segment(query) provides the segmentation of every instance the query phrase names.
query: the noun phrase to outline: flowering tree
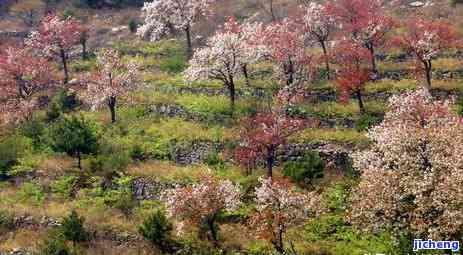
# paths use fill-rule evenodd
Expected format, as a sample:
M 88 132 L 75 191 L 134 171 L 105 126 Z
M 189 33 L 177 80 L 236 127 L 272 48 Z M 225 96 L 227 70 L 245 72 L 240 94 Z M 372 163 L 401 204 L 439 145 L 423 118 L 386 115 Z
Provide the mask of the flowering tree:
M 256 32 L 254 36 L 251 40 L 256 45 L 260 45 L 266 48 L 267 54 L 265 56 L 273 62 L 276 70 L 275 71 L 280 81 L 287 85 L 297 85 L 303 82 L 311 79 L 311 71 L 312 57 L 307 51 L 308 41 L 300 25 L 294 19 L 286 19 L 279 23 L 273 23 L 267 26 L 266 28 Z
M 335 27 L 336 21 L 334 17 L 327 10 L 326 5 L 322 5 L 315 2 L 309 2 L 305 8 L 303 19 L 305 30 L 309 38 L 319 43 L 322 49 L 324 57 L 327 75 L 328 80 L 330 71 L 329 61 L 327 49 L 327 43 Z
M 209 172 L 205 172 L 200 175 L 199 183 L 184 187 L 180 187 L 167 191 L 162 195 L 161 200 L 165 202 L 168 214 L 182 221 L 198 226 L 203 225 L 207 227 L 213 242 L 217 245 L 218 239 L 216 225 L 216 221 L 219 213 L 225 210 L 230 211 L 236 210 L 241 205 L 239 186 L 234 184 L 228 180 L 220 180 Z
M 376 49 L 385 45 L 386 41 L 386 36 L 390 30 L 391 31 L 394 26 L 394 21 L 391 16 L 387 15 L 385 9 L 385 2 L 382 0 L 337 0 L 327 4 L 327 11 L 335 17 L 342 30 L 348 32 L 352 40 L 366 48 L 370 52 L 371 68 L 374 73 L 377 73 L 375 54 Z
M 350 41 L 342 41 L 337 44 L 331 57 L 336 64 L 338 64 L 339 68 L 336 81 L 341 93 L 341 101 L 348 101 L 351 94 L 354 94 L 357 99 L 360 111 L 364 112 L 364 105 L 362 95 L 363 86 L 371 79 L 371 71 L 365 67 L 365 63 L 369 60 L 370 54 L 368 51 L 357 44 Z
M 259 178 L 260 186 L 255 189 L 256 199 L 255 197 L 256 209 L 256 213 L 251 219 L 251 225 L 257 227 L 261 238 L 267 240 L 273 245 L 276 250 L 282 254 L 285 252 L 284 245 L 284 236 L 288 228 L 295 225 L 300 224 L 309 217 L 309 212 L 317 203 L 317 196 L 313 194 L 306 194 L 295 191 L 294 187 L 288 180 L 276 180 L 269 178 Z
M 196 51 L 189 63 L 189 68 L 184 73 L 186 81 L 204 80 L 208 80 L 212 79 L 221 81 L 229 91 L 232 113 L 234 109 L 235 99 L 235 81 L 237 77 L 243 75 L 248 77 L 247 65 L 259 59 L 260 52 L 259 47 L 252 47 L 248 42 L 249 35 L 259 28 L 260 24 L 250 24 L 240 25 L 231 17 L 218 32 L 208 40 L 205 47 Z
M 454 239 L 460 236 L 463 225 L 463 210 L 461 206 L 463 199 L 461 188 L 463 184 L 463 161 L 461 156 L 463 151 L 463 126 L 460 117 L 453 113 L 452 104 L 447 101 L 434 101 L 424 89 L 391 98 L 389 105 L 390 111 L 386 113 L 384 120 L 381 124 L 371 129 L 368 135 L 374 143 L 370 149 L 353 155 L 354 167 L 362 172 L 361 180 L 358 186 L 352 193 L 352 203 L 348 219 L 354 224 L 365 229 L 377 229 L 387 225 L 400 230 L 407 229 L 418 238 L 430 238 L 440 240 Z
M 111 113 L 111 120 L 114 124 L 116 120 L 116 108 L 117 98 L 126 94 L 131 91 L 135 90 L 138 73 L 138 66 L 134 63 L 130 63 L 126 64 L 122 61 L 121 57 L 117 51 L 112 49 L 102 49 L 97 55 L 97 67 L 94 72 L 85 76 L 82 80 L 87 86 L 86 100 L 95 108 L 105 105 L 108 106 Z
M 17 121 L 29 117 L 33 110 L 37 107 L 36 96 L 41 92 L 45 91 L 54 85 L 54 78 L 53 74 L 55 71 L 51 64 L 46 59 L 33 57 L 27 49 L 23 47 L 8 47 L 3 54 L 0 54 L 0 100 L 2 116 L 6 121 Z
M 278 97 L 277 106 L 268 112 L 262 112 L 257 114 L 253 117 L 243 118 L 240 133 L 241 140 L 239 146 L 235 149 L 234 156 L 242 165 L 248 168 L 255 166 L 257 161 L 262 160 L 266 161 L 267 175 L 270 179 L 273 175 L 273 168 L 277 154 L 276 153 L 279 147 L 287 143 L 289 137 L 307 126 L 307 123 L 301 119 L 294 118 L 286 116 L 284 109 L 286 105 L 291 104 L 300 100 L 301 91 L 294 88 L 284 88 L 279 92 Z
M 426 81 L 425 88 L 429 91 L 431 88 L 431 84 L 432 60 L 436 58 L 441 51 L 451 48 L 456 44 L 458 38 L 457 38 L 455 29 L 448 23 L 442 20 L 430 21 L 426 21 L 422 19 L 411 19 L 406 22 L 406 33 L 395 39 L 395 44 L 399 46 L 416 58 L 417 65 L 416 69 L 418 74 L 424 73 Z
M 155 1 L 145 3 L 142 11 L 145 22 L 138 30 L 138 34 L 142 36 L 149 36 L 152 41 L 156 41 L 168 33 L 172 33 L 174 29 L 184 30 L 187 42 L 187 52 L 190 57 L 192 54 L 191 27 L 202 17 L 212 15 L 212 6 L 215 2 L 215 0 L 153 0 Z
M 69 81 L 68 60 L 68 53 L 74 46 L 78 44 L 81 36 L 81 25 L 77 20 L 71 17 L 66 18 L 62 18 L 56 15 L 48 15 L 43 20 L 38 30 L 32 32 L 26 42 L 30 46 L 49 57 L 55 57 L 60 59 L 61 61 L 64 73 L 64 81 L 65 85 Z

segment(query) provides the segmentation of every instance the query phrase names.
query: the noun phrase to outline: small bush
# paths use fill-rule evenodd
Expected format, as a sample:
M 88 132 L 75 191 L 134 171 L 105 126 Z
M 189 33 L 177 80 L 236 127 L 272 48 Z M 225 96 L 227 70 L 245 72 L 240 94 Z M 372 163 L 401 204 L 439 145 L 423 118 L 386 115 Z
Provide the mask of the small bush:
M 186 57 L 182 54 L 176 54 L 174 55 L 169 57 L 165 59 L 162 59 L 159 65 L 161 70 L 170 73 L 174 74 L 182 72 L 187 66 L 186 61 Z
M 171 252 L 171 232 L 173 228 L 172 224 L 167 218 L 163 212 L 159 210 L 154 211 L 139 227 L 139 231 L 142 236 L 148 241 L 152 244 L 160 249 L 165 252 Z
M 304 154 L 301 158 L 284 163 L 283 168 L 283 172 L 284 176 L 289 177 L 294 181 L 298 183 L 310 183 L 314 179 L 323 177 L 324 163 L 317 152 L 313 151 L 309 151 Z
M 52 183 L 51 188 L 52 192 L 56 193 L 60 195 L 65 198 L 69 198 L 73 196 L 73 193 L 76 185 L 78 181 L 78 177 L 70 175 L 68 176 L 64 176 L 60 178 Z
M 19 196 L 22 201 L 27 201 L 31 202 L 38 203 L 42 202 L 45 198 L 45 195 L 41 186 L 37 184 L 29 182 L 25 182 L 21 187 L 19 191 Z
M 71 255 L 73 254 L 69 248 L 68 248 L 62 235 L 55 231 L 50 233 L 48 237 L 41 246 L 40 249 L 39 254 L 42 255 Z
M 326 208 L 327 208 L 333 211 L 342 211 L 346 209 L 346 201 L 348 196 L 347 191 L 347 186 L 343 184 L 337 184 L 329 188 L 324 192 L 323 197 Z
M 135 33 L 137 30 L 138 24 L 137 20 L 136 20 L 133 18 L 132 18 L 129 20 L 128 27 L 131 33 Z
M 381 118 L 374 114 L 370 113 L 363 113 L 360 117 L 356 122 L 356 127 L 357 131 L 362 131 L 366 130 L 371 127 L 377 124 L 381 121 Z
M 10 135 L 0 140 L 0 181 L 6 179 L 11 176 L 11 170 L 14 165 L 17 164 L 20 158 L 28 154 L 32 151 L 32 144 L 30 140 L 22 136 L 14 135 Z
M 48 109 L 46 113 L 47 119 L 48 121 L 52 121 L 58 118 L 63 114 L 61 113 L 67 113 L 72 111 L 79 106 L 80 106 L 81 102 L 78 99 L 75 93 L 71 93 L 64 89 L 60 89 L 57 93 L 52 99 Z
M 71 214 L 64 218 L 63 219 L 60 226 L 59 230 L 65 240 L 71 241 L 74 243 L 83 242 L 88 241 L 90 237 L 88 232 L 87 231 L 84 226 L 84 221 L 86 220 L 82 217 L 79 217 L 76 211 L 72 211 Z
M 216 169 L 222 169 L 225 167 L 225 163 L 223 159 L 221 158 L 219 153 L 215 150 L 209 152 L 204 159 L 203 162 L 210 167 L 212 167 Z
M 64 152 L 73 157 L 78 158 L 78 167 L 81 168 L 81 157 L 85 154 L 93 154 L 97 152 L 97 136 L 93 124 L 81 117 L 80 118 L 74 116 L 68 117 L 61 118 L 58 122 L 54 123 L 48 131 L 48 137 L 52 148 L 58 152 Z
M 14 220 L 11 214 L 5 211 L 1 210 L 0 211 L 0 235 L 14 228 Z

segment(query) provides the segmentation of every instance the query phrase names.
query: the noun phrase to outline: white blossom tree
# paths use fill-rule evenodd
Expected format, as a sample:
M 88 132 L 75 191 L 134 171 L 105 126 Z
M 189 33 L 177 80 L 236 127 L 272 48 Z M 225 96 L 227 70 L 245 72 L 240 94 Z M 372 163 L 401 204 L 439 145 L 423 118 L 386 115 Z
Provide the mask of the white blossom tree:
M 244 76 L 248 77 L 247 65 L 256 61 L 263 55 L 264 48 L 259 46 L 250 44 L 248 40 L 251 34 L 255 34 L 255 31 L 261 28 L 261 25 L 257 23 L 240 25 L 231 17 L 220 30 L 214 35 L 208 39 L 206 46 L 196 51 L 189 63 L 189 67 L 184 73 L 185 79 L 190 82 L 198 80 L 220 80 L 229 91 L 232 112 L 233 112 L 235 103 L 235 84 L 237 77 Z
M 127 64 L 123 62 L 121 56 L 116 50 L 110 49 L 102 49 L 97 55 L 97 69 L 92 73 L 88 74 L 83 77 L 82 82 L 87 85 L 87 89 L 85 99 L 91 104 L 94 109 L 104 105 L 108 106 L 111 113 L 111 120 L 114 124 L 116 120 L 116 108 L 117 98 L 124 95 L 137 88 L 138 66 L 136 63 L 131 62 Z
M 284 254 L 284 235 L 289 227 L 299 224 L 308 218 L 310 213 L 317 213 L 319 202 L 319 196 L 313 193 L 304 193 L 296 191 L 294 186 L 288 180 L 279 180 L 272 178 L 259 178 L 260 185 L 255 189 L 256 199 L 255 197 L 256 209 L 256 213 L 251 219 L 251 225 L 256 227 L 260 235 L 260 237 L 270 242 L 279 253 Z
M 181 221 L 180 226 L 183 226 L 184 222 L 190 223 L 199 227 L 205 226 L 210 233 L 210 237 L 216 245 L 218 241 L 218 235 L 216 225 L 217 218 L 222 211 L 232 211 L 237 209 L 241 205 L 240 194 L 240 187 L 227 180 L 221 180 L 214 176 L 210 172 L 206 171 L 200 174 L 199 182 L 190 186 L 180 187 L 167 191 L 162 194 L 161 199 L 165 204 L 167 208 L 168 215 Z
M 308 37 L 312 40 L 318 43 L 322 49 L 327 73 L 327 77 L 329 80 L 329 74 L 330 70 L 328 54 L 327 44 L 336 26 L 336 21 L 335 17 L 328 12 L 326 6 L 320 4 L 315 2 L 311 2 L 304 6 L 303 24 Z
M 382 123 L 370 130 L 368 135 L 374 143 L 371 149 L 353 155 L 354 167 L 362 172 L 361 180 L 357 188 L 353 191 L 352 204 L 347 218 L 355 225 L 365 230 L 375 230 L 385 227 L 393 227 L 400 231 L 408 230 L 417 238 L 429 238 L 444 240 L 456 238 L 460 236 L 463 225 L 463 167 L 463 126 L 460 117 L 453 113 L 450 101 L 434 101 L 424 89 L 420 90 L 391 98 L 389 108 Z
M 192 54 L 192 50 L 191 29 L 194 24 L 199 21 L 202 17 L 212 15 L 212 6 L 216 0 L 153 0 L 155 1 L 145 3 L 142 9 L 142 15 L 144 19 L 144 25 L 140 26 L 137 33 L 141 36 L 145 37 L 149 37 L 151 41 L 156 41 L 158 40 L 167 34 L 172 33 L 175 29 L 182 30 L 185 32 L 187 43 L 187 52 L 190 57 Z

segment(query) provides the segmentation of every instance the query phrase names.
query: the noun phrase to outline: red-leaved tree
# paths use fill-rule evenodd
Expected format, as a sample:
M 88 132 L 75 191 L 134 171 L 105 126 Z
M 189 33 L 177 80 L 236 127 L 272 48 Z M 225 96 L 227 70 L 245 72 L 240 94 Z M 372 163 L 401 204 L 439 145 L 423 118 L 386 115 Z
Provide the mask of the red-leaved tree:
M 363 86 L 371 79 L 372 71 L 366 66 L 371 54 L 366 49 L 348 40 L 346 41 L 340 41 L 336 46 L 334 51 L 331 56 L 332 60 L 339 66 L 336 82 L 339 90 L 341 94 L 340 98 L 342 102 L 347 102 L 352 94 L 354 94 L 357 100 L 360 111 L 364 112 L 364 104 L 362 94 Z
M 0 54 L 0 99 L 2 118 L 7 122 L 14 121 L 18 121 L 29 117 L 37 106 L 36 96 L 41 92 L 45 91 L 54 85 L 54 68 L 45 58 L 38 58 L 31 55 L 28 49 L 23 47 L 10 47 Z
M 416 58 L 416 72 L 418 76 L 424 75 L 426 82 L 424 87 L 428 92 L 431 88 L 432 70 L 432 61 L 444 50 L 450 49 L 456 45 L 458 38 L 456 34 L 455 28 L 451 26 L 448 22 L 442 20 L 428 21 L 418 18 L 414 18 L 405 22 L 405 26 L 406 30 L 405 34 L 401 35 L 394 39 L 394 43 Z
M 293 89 L 283 88 L 278 95 L 278 105 L 267 112 L 261 112 L 252 117 L 243 118 L 240 133 L 241 140 L 234 152 L 234 156 L 238 161 L 242 165 L 249 169 L 255 166 L 257 161 L 265 161 L 267 169 L 267 176 L 271 178 L 273 174 L 273 169 L 277 154 L 277 150 L 283 145 L 287 144 L 289 137 L 304 128 L 307 124 L 304 120 L 287 116 L 284 109 L 286 105 L 299 100 L 301 93 Z
M 368 50 L 370 54 L 371 68 L 374 73 L 377 73 L 377 70 L 375 58 L 375 53 L 377 49 L 383 47 L 387 41 L 387 34 L 394 27 L 395 23 L 392 17 L 386 13 L 386 3 L 382 0 L 336 0 L 330 2 L 327 7 L 329 13 L 334 16 L 338 23 L 341 30 L 347 32 L 349 37 L 356 43 L 357 43 Z
M 273 62 L 276 75 L 280 82 L 288 86 L 293 85 L 297 85 L 312 78 L 312 57 L 307 50 L 307 48 L 310 44 L 310 40 L 308 40 L 301 24 L 295 19 L 291 19 L 287 18 L 281 22 L 271 24 L 256 33 L 251 39 L 255 45 L 260 45 L 266 48 L 267 55 L 267 59 Z
M 40 25 L 38 30 L 32 32 L 26 42 L 31 47 L 36 49 L 40 53 L 48 57 L 59 59 L 61 62 L 64 74 L 64 81 L 65 85 L 69 81 L 68 58 L 68 54 L 71 49 L 80 42 L 82 30 L 80 22 L 71 17 L 65 18 L 55 15 L 48 15 L 43 20 Z

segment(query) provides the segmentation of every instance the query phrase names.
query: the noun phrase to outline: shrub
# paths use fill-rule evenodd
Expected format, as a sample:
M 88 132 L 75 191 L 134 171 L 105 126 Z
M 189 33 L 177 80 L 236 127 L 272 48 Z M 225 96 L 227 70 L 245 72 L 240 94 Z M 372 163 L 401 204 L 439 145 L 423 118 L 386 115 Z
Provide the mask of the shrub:
M 64 217 L 61 223 L 59 230 L 65 240 L 71 241 L 74 243 L 83 242 L 88 241 L 90 236 L 86 229 L 85 230 L 84 223 L 85 219 L 83 217 L 79 217 L 76 211 L 72 211 L 71 214 L 66 217 Z
M 138 23 L 134 18 L 132 18 L 129 20 L 128 27 L 131 33 L 135 33 L 137 31 Z
M 381 121 L 381 118 L 374 114 L 366 112 L 361 115 L 359 119 L 357 119 L 356 124 L 356 130 L 358 131 L 362 131 L 366 130 L 372 126 L 376 125 L 377 124 Z
M 309 151 L 304 153 L 302 157 L 296 160 L 289 161 L 284 163 L 283 168 L 283 172 L 284 176 L 289 177 L 295 182 L 300 183 L 310 183 L 314 179 L 323 177 L 324 166 L 324 162 L 316 151 Z
M 86 120 L 82 117 L 78 118 L 78 117 L 73 116 L 71 117 L 66 117 L 62 118 L 52 126 L 49 130 L 48 136 L 52 147 L 56 152 L 64 152 L 73 157 L 77 157 L 79 170 L 81 168 L 81 158 L 83 154 L 94 154 L 97 150 L 97 138 L 92 123 Z
M 347 192 L 347 186 L 343 184 L 337 184 L 331 187 L 330 187 L 324 192 L 323 197 L 323 202 L 325 203 L 325 207 L 333 211 L 342 211 L 346 209 L 346 200 L 348 195 Z
M 31 152 L 32 148 L 31 141 L 23 136 L 14 135 L 10 135 L 0 140 L 0 180 L 3 180 L 9 177 L 11 173 L 10 172 L 12 167 L 18 162 L 20 158 L 26 155 Z
M 51 184 L 51 188 L 52 192 L 59 194 L 63 197 L 65 198 L 69 198 L 73 196 L 74 188 L 78 181 L 78 177 L 70 175 L 68 176 L 64 176 L 55 181 Z
M 204 159 L 203 162 L 210 167 L 212 167 L 216 169 L 224 169 L 225 167 L 225 163 L 222 158 L 221 158 L 219 153 L 215 150 L 209 152 Z
M 104 199 L 104 204 L 111 206 L 120 210 L 127 215 L 131 213 L 132 209 L 136 206 L 136 202 L 133 197 L 132 185 L 133 183 L 133 178 L 129 176 L 124 176 L 116 179 L 115 183 L 117 187 L 116 189 L 109 190 L 105 192 Z
M 71 255 L 72 253 L 70 249 L 68 248 L 62 235 L 55 231 L 50 233 L 48 237 L 41 246 L 40 249 L 39 254 L 42 255 Z
M 174 74 L 182 72 L 187 66 L 186 61 L 186 57 L 182 54 L 175 54 L 171 56 L 170 56 L 165 59 L 162 59 L 159 65 L 160 69 L 163 71 Z
M 57 93 L 52 99 L 48 109 L 46 113 L 47 119 L 48 121 L 52 121 L 58 118 L 63 114 L 61 113 L 67 113 L 73 110 L 79 106 L 81 104 L 77 97 L 75 93 L 71 93 L 68 91 L 64 89 L 60 89 Z
M 14 220 L 11 214 L 6 211 L 0 210 L 0 235 L 14 228 Z
M 171 237 L 170 237 L 173 226 L 172 224 L 161 210 L 156 210 L 143 222 L 141 226 L 139 226 L 139 231 L 142 236 L 153 245 L 165 252 L 171 252 Z
M 22 201 L 28 201 L 38 203 L 42 202 L 45 198 L 45 195 L 41 186 L 37 184 L 30 182 L 25 182 L 21 187 L 19 191 L 19 196 Z
M 37 150 L 38 149 L 42 149 L 46 146 L 46 142 L 44 141 L 44 137 L 46 126 L 40 121 L 36 119 L 32 119 L 30 120 L 24 121 L 20 127 L 20 133 L 24 136 L 31 139 L 32 141 L 33 148 Z

